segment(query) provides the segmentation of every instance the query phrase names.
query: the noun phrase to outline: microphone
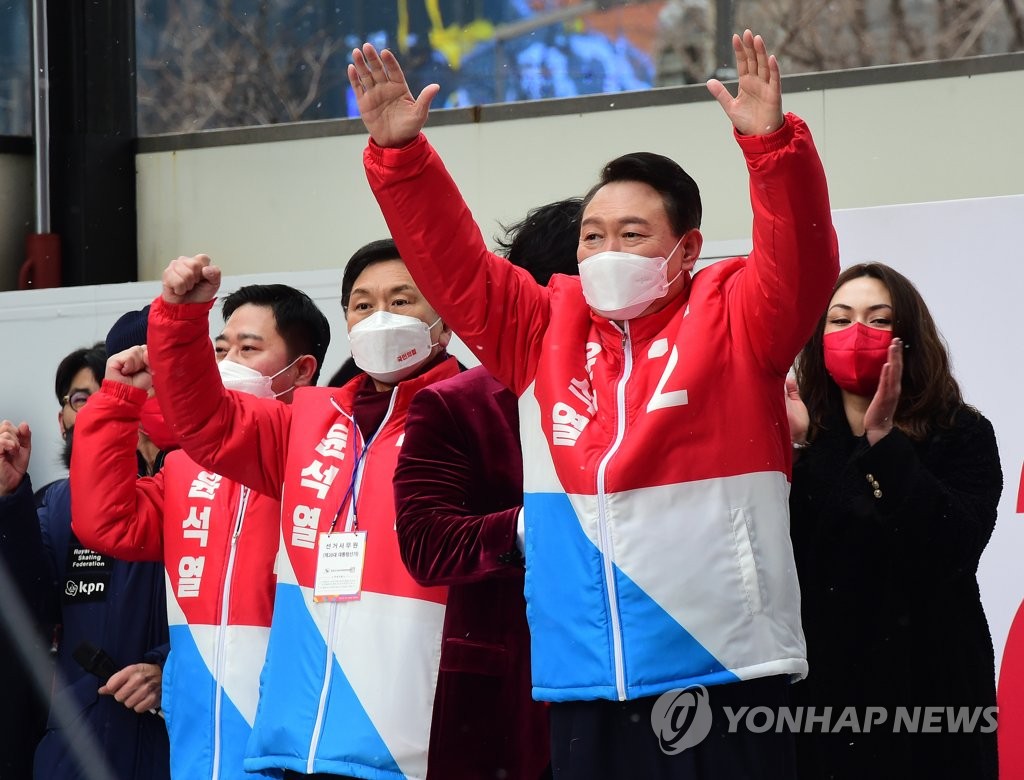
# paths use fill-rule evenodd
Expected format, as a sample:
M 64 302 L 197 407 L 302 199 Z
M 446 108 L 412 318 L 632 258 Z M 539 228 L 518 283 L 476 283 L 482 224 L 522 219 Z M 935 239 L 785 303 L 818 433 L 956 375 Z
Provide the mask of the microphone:
M 85 640 L 81 642 L 72 654 L 74 660 L 79 664 L 82 669 L 98 678 L 106 685 L 110 677 L 117 672 L 120 668 L 113 658 L 102 649 Z M 163 711 L 159 708 L 150 708 L 147 712 L 164 718 Z
M 117 672 L 119 668 L 115 661 L 102 649 L 87 641 L 82 641 L 73 652 L 73 659 L 88 673 L 97 677 L 105 684 L 113 674 Z

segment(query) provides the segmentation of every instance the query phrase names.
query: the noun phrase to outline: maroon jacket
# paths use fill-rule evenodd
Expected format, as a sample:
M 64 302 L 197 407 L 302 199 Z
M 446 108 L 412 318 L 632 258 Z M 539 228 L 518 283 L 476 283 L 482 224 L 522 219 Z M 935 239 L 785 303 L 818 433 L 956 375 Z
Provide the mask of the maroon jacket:
M 517 398 L 480 367 L 422 389 L 409 405 L 404 442 L 394 476 L 397 529 L 402 559 L 420 585 L 449 585 L 440 669 L 431 734 L 429 775 L 447 780 L 503 778 L 510 780 L 536 780 L 544 774 L 549 761 L 549 738 L 546 706 L 531 699 L 529 635 L 525 612 L 523 559 L 516 546 L 517 519 L 522 503 L 522 458 L 518 434 Z

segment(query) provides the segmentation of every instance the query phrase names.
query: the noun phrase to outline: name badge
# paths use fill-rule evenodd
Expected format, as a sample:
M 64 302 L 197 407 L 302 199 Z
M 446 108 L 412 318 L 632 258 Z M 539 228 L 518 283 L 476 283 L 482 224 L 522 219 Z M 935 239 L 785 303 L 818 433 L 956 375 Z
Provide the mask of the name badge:
M 360 600 L 362 581 L 365 560 L 366 540 L 366 531 L 349 532 L 321 533 L 319 537 L 317 564 L 313 600 L 316 603 Z

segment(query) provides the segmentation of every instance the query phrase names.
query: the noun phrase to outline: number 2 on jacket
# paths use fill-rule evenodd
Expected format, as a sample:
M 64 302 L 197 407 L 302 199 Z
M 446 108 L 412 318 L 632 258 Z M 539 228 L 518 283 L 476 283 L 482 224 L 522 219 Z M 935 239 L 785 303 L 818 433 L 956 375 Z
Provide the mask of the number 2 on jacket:
M 665 387 L 678 362 L 678 347 L 673 345 L 664 371 L 647 406 L 647 413 L 660 409 L 688 405 L 688 391 L 684 389 L 665 392 Z M 651 345 L 648 354 L 649 359 L 655 359 L 665 354 L 668 349 L 667 339 L 660 339 Z

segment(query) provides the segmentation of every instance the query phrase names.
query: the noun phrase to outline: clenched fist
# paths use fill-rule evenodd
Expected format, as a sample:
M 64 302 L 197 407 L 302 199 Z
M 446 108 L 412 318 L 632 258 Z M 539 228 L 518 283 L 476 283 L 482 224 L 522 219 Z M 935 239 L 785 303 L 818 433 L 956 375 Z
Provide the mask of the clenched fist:
M 148 359 L 148 348 L 144 345 L 132 347 L 108 358 L 106 365 L 105 379 L 130 385 L 148 391 L 153 385 L 152 377 Z
M 0 424 L 0 496 L 12 494 L 19 486 L 28 468 L 31 450 L 31 430 L 25 421 L 16 427 L 10 420 L 2 420 Z
M 162 297 L 165 302 L 173 304 L 192 303 L 204 303 L 215 299 L 221 280 L 221 270 L 216 266 L 211 264 L 211 259 L 204 253 L 191 257 L 181 256 L 171 262 L 165 270 L 162 277 L 163 285 Z

